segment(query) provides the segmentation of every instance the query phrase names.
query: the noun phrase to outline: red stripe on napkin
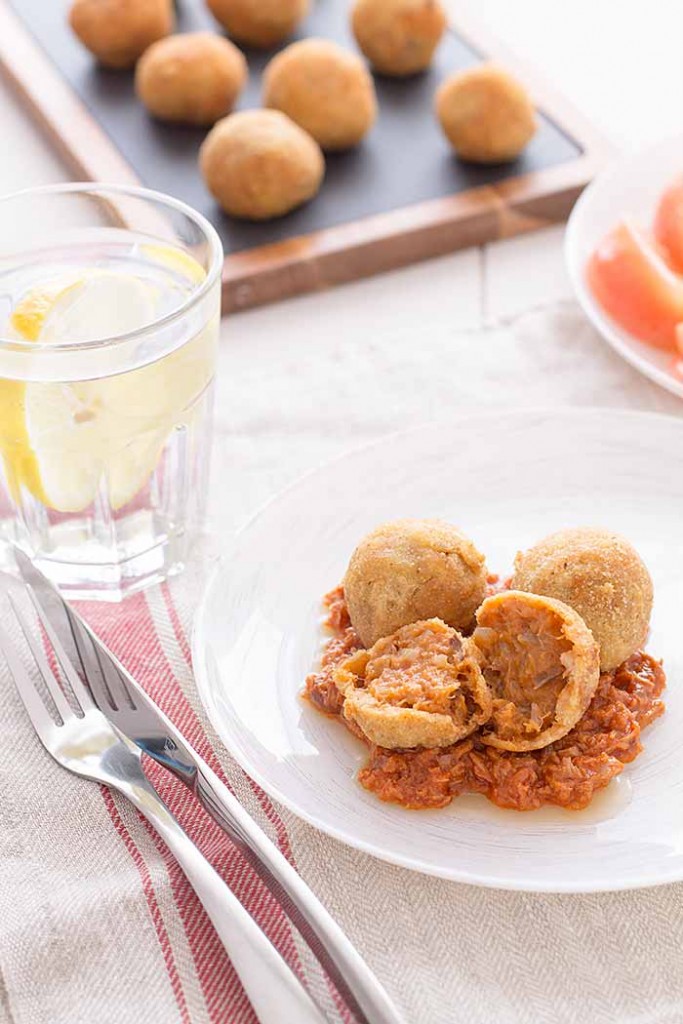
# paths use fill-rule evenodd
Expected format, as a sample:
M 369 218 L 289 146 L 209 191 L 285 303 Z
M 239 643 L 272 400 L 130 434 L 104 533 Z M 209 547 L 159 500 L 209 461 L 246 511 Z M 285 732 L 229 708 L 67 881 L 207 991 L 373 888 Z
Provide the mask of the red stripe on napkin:
M 163 956 L 172 989 L 181 1017 L 183 1024 L 192 1024 L 191 1018 L 177 968 L 169 936 L 160 911 L 150 873 L 147 864 L 120 816 L 111 791 L 105 786 L 100 786 L 104 802 L 113 823 L 140 875 L 143 891 Z
M 176 905 L 180 914 L 199 977 L 211 1021 L 221 1024 L 259 1024 L 239 979 L 223 949 L 219 939 L 205 911 L 196 898 L 179 865 L 164 843 L 144 818 L 143 823 L 147 829 L 166 867 Z

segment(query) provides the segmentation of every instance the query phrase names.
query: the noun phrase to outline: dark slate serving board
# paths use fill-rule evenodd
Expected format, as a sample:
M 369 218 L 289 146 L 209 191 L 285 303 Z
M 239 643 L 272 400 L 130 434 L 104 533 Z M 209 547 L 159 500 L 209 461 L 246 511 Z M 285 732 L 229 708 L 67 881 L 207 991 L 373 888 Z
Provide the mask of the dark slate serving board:
M 259 225 L 235 221 L 222 214 L 205 189 L 197 167 L 197 152 L 205 133 L 201 130 L 165 125 L 149 118 L 134 96 L 132 73 L 100 69 L 71 33 L 66 20 L 67 0 L 11 0 L 12 7 L 94 116 L 145 186 L 179 197 L 208 217 L 217 227 L 228 255 L 319 231 L 427 201 L 544 170 L 578 159 L 582 146 L 543 113 L 537 136 L 517 162 L 504 166 L 478 167 L 461 163 L 451 153 L 432 114 L 432 98 L 437 85 L 449 72 L 475 63 L 482 57 L 452 30 L 444 39 L 433 67 L 422 75 L 403 80 L 375 77 L 381 114 L 373 131 L 355 151 L 328 156 L 326 179 L 322 192 L 313 202 L 281 219 Z M 325 36 L 351 47 L 355 46 L 348 27 L 348 0 L 317 0 L 297 36 Z M 178 29 L 187 31 L 217 27 L 201 0 L 178 0 Z M 238 108 L 260 106 L 260 74 L 272 53 L 248 51 L 250 81 Z

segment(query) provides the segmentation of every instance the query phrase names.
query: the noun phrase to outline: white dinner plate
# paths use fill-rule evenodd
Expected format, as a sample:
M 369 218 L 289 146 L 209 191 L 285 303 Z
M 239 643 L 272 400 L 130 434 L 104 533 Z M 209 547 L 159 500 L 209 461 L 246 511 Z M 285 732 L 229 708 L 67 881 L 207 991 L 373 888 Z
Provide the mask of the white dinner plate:
M 647 229 L 651 226 L 657 203 L 663 190 L 674 178 L 683 174 L 683 136 L 676 136 L 620 161 L 596 177 L 577 202 L 568 221 L 565 237 L 565 256 L 569 274 L 578 300 L 585 313 L 606 341 L 627 361 L 643 374 L 673 393 L 683 397 L 683 380 L 673 372 L 674 355 L 653 348 L 635 338 L 612 320 L 594 298 L 586 283 L 584 270 L 588 259 L 598 242 L 626 214 Z
M 599 409 L 467 415 L 390 437 L 314 471 L 268 504 L 237 536 L 212 578 L 196 620 L 192 651 L 200 694 L 222 740 L 248 774 L 276 799 L 325 833 L 378 857 L 423 872 L 468 883 L 529 891 L 596 891 L 650 885 L 683 879 L 683 419 Z M 362 536 L 380 522 L 404 516 L 441 517 L 461 526 L 486 555 L 490 571 L 508 574 L 515 553 L 554 529 L 581 524 L 604 525 L 629 537 L 645 559 L 654 578 L 656 599 L 649 650 L 663 659 L 668 676 L 667 713 L 644 733 L 644 752 L 582 812 L 550 808 L 524 813 L 498 809 L 480 795 L 463 796 L 443 810 L 411 811 L 379 801 L 355 781 L 366 750 L 341 724 L 322 715 L 299 699 L 305 676 L 316 666 L 323 640 L 321 597 L 341 580 L 351 551 Z

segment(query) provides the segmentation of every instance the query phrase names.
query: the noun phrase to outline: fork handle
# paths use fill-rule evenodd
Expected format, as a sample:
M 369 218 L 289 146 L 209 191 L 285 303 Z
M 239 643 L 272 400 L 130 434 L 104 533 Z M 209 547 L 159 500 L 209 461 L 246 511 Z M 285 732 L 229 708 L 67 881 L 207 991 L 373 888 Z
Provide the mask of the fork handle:
M 194 792 L 207 811 L 238 846 L 295 925 L 336 986 L 340 994 L 354 1013 L 359 1024 L 404 1024 L 404 1019 L 374 974 L 336 922 L 301 877 L 230 791 L 195 752 L 194 757 L 197 770 Z
M 253 919 L 189 837 L 152 785 L 146 779 L 144 783 L 125 789 L 125 794 L 145 817 L 164 840 L 183 870 L 208 914 L 239 977 L 261 1024 L 324 1024 L 324 1018 L 289 967 Z

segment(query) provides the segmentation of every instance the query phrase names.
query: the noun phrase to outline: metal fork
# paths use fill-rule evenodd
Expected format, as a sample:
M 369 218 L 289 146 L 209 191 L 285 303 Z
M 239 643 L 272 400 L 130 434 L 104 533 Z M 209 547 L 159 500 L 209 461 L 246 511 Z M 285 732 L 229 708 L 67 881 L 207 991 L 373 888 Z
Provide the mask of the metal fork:
M 28 714 L 44 747 L 61 766 L 84 778 L 100 782 L 125 795 L 159 833 L 183 869 L 213 923 L 262 1024 L 322 1024 L 324 1018 L 281 956 L 182 828 L 142 770 L 140 748 L 125 738 L 98 709 L 29 590 L 18 588 L 22 602 L 8 589 L 6 593 L 53 707 L 49 706 L 19 652 L 0 616 L 0 646 Z M 52 647 L 64 680 L 62 686 L 50 666 L 36 620 L 32 621 L 23 606 L 27 594 Z

